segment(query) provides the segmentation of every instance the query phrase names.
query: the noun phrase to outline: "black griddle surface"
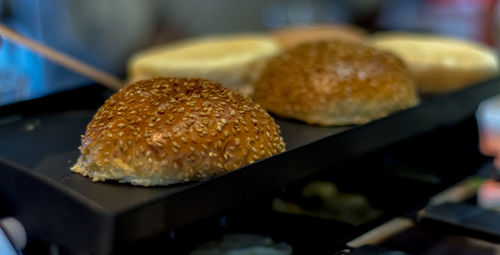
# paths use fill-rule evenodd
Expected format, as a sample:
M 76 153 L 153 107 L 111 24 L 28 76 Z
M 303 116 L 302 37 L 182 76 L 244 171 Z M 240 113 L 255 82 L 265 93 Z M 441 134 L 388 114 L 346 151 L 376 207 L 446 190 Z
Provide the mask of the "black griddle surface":
M 92 118 L 95 111 L 91 110 L 72 110 L 64 112 L 37 115 L 23 118 L 19 115 L 10 116 L 7 124 L 0 125 L 0 139 L 3 144 L 13 146 L 1 146 L 0 151 L 1 156 L 51 178 L 56 181 L 81 194 L 103 209 L 115 212 L 123 211 L 148 201 L 157 200 L 192 187 L 200 183 L 181 184 L 168 187 L 150 187 L 146 188 L 109 182 L 94 183 L 88 178 L 68 171 L 78 157 L 79 153 L 77 148 L 80 144 L 80 135 L 84 133 L 87 124 Z M 310 126 L 297 122 L 277 120 L 282 127 L 288 149 L 293 149 L 347 129 L 347 127 L 330 127 Z
M 500 92 L 500 78 L 496 78 L 453 93 L 423 100 L 420 105 L 364 125 L 344 127 L 326 127 L 312 126 L 296 121 L 278 119 L 288 151 L 207 181 L 162 187 L 138 187 L 112 182 L 96 182 L 68 170 L 77 158 L 81 135 L 97 108 L 55 107 L 48 111 L 26 111 L 22 103 L 17 107 L 10 107 L 8 111 L 0 111 L 0 146 L 0 165 L 0 198 L 8 197 L 15 217 L 17 207 L 22 208 L 26 196 L 33 196 L 41 200 L 45 199 L 45 193 L 36 190 L 48 189 L 47 194 L 62 194 L 61 205 L 67 202 L 70 214 L 73 207 L 86 209 L 91 217 L 103 222 L 90 231 L 104 231 L 107 237 L 93 242 L 109 242 L 96 244 L 76 237 L 68 241 L 63 241 L 63 245 L 78 247 L 92 252 L 107 253 L 121 243 L 141 239 L 182 226 L 225 209 L 242 203 L 246 200 L 320 171 L 335 171 L 336 164 L 354 159 L 366 153 L 443 125 L 451 125 L 472 115 L 481 101 Z M 51 235 L 46 226 L 42 224 L 27 229 L 35 237 L 58 244 L 57 235 Z M 47 215 L 61 213 L 41 206 L 36 214 L 21 214 L 20 221 L 33 222 Z M 79 220 L 71 218 L 59 223 L 85 227 Z M 36 100 L 25 104 L 36 109 Z M 23 186 L 24 178 L 30 179 L 30 186 Z M 14 189 L 24 189 L 26 194 L 19 194 Z M 9 185 L 11 181 L 15 179 L 16 185 Z M 43 105 L 48 102 L 39 100 Z

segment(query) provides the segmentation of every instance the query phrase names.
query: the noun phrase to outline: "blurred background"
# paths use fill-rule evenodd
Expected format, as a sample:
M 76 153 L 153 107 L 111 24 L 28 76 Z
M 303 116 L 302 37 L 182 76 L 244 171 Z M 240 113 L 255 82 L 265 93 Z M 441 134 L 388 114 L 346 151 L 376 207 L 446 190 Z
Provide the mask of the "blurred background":
M 300 25 L 314 23 L 344 23 L 353 24 L 372 32 L 382 30 L 407 30 L 443 34 L 482 42 L 498 48 L 500 15 L 496 0 L 293 0 L 256 0 L 252 1 L 234 0 L 177 0 L 173 1 L 147 0 L 0 0 L 0 22 L 26 36 L 70 55 L 101 69 L 124 78 L 126 70 L 126 61 L 134 52 L 155 45 L 187 37 L 238 32 L 259 32 L 291 25 Z M 0 105 L 42 96 L 50 93 L 87 85 L 93 83 L 77 74 L 47 60 L 22 46 L 6 41 L 2 41 L 0 52 Z

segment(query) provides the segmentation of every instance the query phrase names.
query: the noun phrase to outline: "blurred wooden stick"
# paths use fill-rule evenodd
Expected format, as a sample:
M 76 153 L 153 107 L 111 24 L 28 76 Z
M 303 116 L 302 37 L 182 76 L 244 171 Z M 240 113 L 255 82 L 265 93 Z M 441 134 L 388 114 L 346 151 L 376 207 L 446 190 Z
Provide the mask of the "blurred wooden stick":
M 116 77 L 103 71 L 97 69 L 63 53 L 62 53 L 23 36 L 0 23 L 0 35 L 13 41 L 19 43 L 49 59 L 67 68 L 85 76 L 90 79 L 95 81 L 113 90 L 117 90 L 124 86 L 123 82 Z

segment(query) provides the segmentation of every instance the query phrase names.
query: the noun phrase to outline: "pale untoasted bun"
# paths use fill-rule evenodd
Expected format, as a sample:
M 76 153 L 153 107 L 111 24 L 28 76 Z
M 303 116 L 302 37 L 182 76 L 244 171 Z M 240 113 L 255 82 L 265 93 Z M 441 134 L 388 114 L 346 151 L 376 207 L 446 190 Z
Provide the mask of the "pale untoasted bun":
M 325 40 L 343 40 L 359 42 L 363 41 L 366 35 L 366 32 L 359 28 L 350 25 L 318 24 L 313 24 L 313 25 L 289 27 L 286 27 L 274 30 L 271 33 L 272 37 L 277 41 L 281 48 L 288 49 L 299 45 L 300 44 L 310 42 Z
M 93 120 L 89 123 L 80 148 L 81 156 L 71 170 L 91 178 L 95 181 L 114 180 L 143 186 L 158 185 L 165 185 L 202 179 L 233 170 L 283 151 L 285 147 L 279 127 L 269 115 L 259 106 L 237 92 L 228 89 L 215 82 L 199 79 L 171 78 L 157 78 L 137 82 L 125 87 L 110 97 L 94 116 Z
M 416 82 L 420 92 L 426 94 L 435 94 L 447 92 L 458 89 L 493 76 L 498 73 L 498 59 L 495 51 L 485 46 L 471 42 L 439 36 L 397 33 L 388 33 L 379 34 L 374 36 L 370 40 L 375 47 L 390 51 L 399 56 L 405 61 L 411 72 L 411 74 Z
M 164 77 L 175 77 L 202 78 L 217 81 L 232 89 L 237 89 L 248 90 L 259 75 L 262 68 L 268 58 L 278 53 L 279 48 L 275 41 L 268 36 L 255 34 L 243 34 L 241 35 L 215 36 L 198 39 L 190 39 L 140 52 L 131 58 L 128 64 L 128 72 L 130 81 L 135 81 L 147 78 L 163 76 Z
M 255 84 L 254 99 L 266 109 L 280 116 L 301 120 L 311 124 L 332 125 L 361 124 L 387 115 L 393 112 L 413 106 L 419 102 L 415 86 L 407 74 L 404 63 L 397 56 L 361 44 L 343 41 L 322 41 L 303 44 L 284 52 L 269 61 L 260 78 Z

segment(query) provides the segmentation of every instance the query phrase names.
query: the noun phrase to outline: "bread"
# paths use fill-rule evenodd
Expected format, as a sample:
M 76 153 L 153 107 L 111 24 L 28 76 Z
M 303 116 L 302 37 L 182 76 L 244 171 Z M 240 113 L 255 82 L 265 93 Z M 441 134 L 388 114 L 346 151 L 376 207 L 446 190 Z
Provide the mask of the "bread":
M 338 125 L 361 124 L 387 115 L 393 112 L 413 106 L 418 103 L 418 97 L 415 86 L 407 74 L 404 63 L 397 56 L 357 43 L 342 41 L 320 41 L 300 45 L 284 52 L 270 60 L 264 69 L 260 78 L 255 84 L 254 99 L 267 110 L 279 116 L 301 120 L 311 124 L 328 125 Z
M 375 47 L 390 51 L 399 56 L 405 61 L 410 70 L 412 75 L 418 86 L 419 91 L 424 94 L 436 94 L 443 93 L 458 89 L 498 74 L 498 60 L 495 51 L 485 46 L 476 43 L 438 36 L 397 33 L 382 33 L 375 36 L 370 40 Z
M 317 25 L 298 26 L 286 27 L 274 30 L 271 33 L 272 37 L 277 41 L 281 48 L 288 49 L 299 45 L 300 44 L 310 42 L 325 40 L 343 40 L 359 42 L 363 41 L 366 33 L 361 29 L 353 26 L 347 25 L 321 24 L 315 24 Z
M 95 181 L 114 180 L 143 186 L 166 185 L 203 179 L 230 171 L 286 150 L 279 128 L 271 117 L 259 106 L 237 92 L 222 87 L 219 83 L 200 79 L 170 78 L 155 78 L 130 84 L 111 96 L 97 112 L 87 127 L 80 149 L 81 155 L 71 170 L 91 178 Z
M 135 81 L 147 78 L 158 77 L 175 77 L 202 78 L 217 81 L 232 89 L 240 89 L 247 90 L 258 77 L 263 66 L 268 58 L 278 53 L 279 48 L 275 41 L 268 36 L 264 35 L 250 34 L 242 34 L 238 35 L 215 36 L 203 38 L 191 39 L 155 48 L 141 52 L 132 57 L 128 64 L 128 68 L 129 80 Z

